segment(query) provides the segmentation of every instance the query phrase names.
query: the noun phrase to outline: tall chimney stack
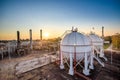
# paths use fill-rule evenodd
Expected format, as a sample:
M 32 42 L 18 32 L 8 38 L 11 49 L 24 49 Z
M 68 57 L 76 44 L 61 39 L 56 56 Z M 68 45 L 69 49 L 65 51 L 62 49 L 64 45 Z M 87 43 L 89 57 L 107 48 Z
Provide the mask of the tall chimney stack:
M 17 31 L 17 47 L 21 46 L 20 45 L 20 33 L 21 32 Z
M 32 30 L 31 29 L 29 30 L 30 34 L 30 49 L 32 49 Z
M 104 26 L 102 26 L 102 37 L 104 40 Z
M 42 28 L 40 31 L 40 39 L 42 42 Z

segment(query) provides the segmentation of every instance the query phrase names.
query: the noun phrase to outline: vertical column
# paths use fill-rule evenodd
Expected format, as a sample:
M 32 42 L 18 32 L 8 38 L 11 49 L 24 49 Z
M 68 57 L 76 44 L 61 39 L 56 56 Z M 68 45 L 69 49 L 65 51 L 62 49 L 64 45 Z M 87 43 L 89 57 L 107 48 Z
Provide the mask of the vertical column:
M 32 30 L 30 28 L 29 32 L 30 30 L 30 49 L 32 49 Z
M 87 58 L 87 53 L 85 51 L 85 55 L 84 64 L 84 68 L 83 72 L 85 75 L 89 75 L 88 63 Z
M 104 57 L 103 47 L 104 43 L 104 26 L 102 26 L 102 35 L 103 43 L 101 47 L 100 48 L 100 57 Z
M 41 45 L 40 43 L 40 48 L 43 49 L 42 46 L 43 42 L 42 44 L 42 29 L 40 29 L 40 39 Z
M 64 64 L 63 64 L 63 55 L 60 48 L 60 69 L 64 69 Z M 61 48 L 61 47 L 60 47 Z
M 20 33 L 21 32 L 17 31 L 17 48 L 21 47 L 20 46 Z
M 94 53 L 94 49 L 92 49 L 92 52 L 90 54 L 90 64 L 89 68 L 92 69 L 94 69 L 93 62 Z
M 102 26 L 102 39 L 104 39 L 104 26 Z
M 72 53 L 69 53 L 70 59 L 70 66 L 69 73 L 70 75 L 74 75 L 73 66 L 73 62 Z
M 100 57 L 104 57 L 103 47 L 101 45 L 100 50 Z
M 40 31 L 40 39 L 42 42 L 42 28 Z
M 8 44 L 8 51 L 9 59 L 11 59 L 11 54 L 10 56 L 11 52 L 11 48 L 12 49 L 9 43 Z

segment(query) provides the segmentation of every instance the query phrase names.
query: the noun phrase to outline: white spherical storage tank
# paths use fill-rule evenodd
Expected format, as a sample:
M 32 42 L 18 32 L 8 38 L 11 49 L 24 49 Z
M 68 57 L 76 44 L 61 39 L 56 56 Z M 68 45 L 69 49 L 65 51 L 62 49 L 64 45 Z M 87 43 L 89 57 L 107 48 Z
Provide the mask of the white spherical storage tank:
M 69 58 L 68 54 L 69 56 L 69 53 L 73 53 L 76 52 L 77 53 L 76 56 L 77 59 L 75 60 L 79 60 L 79 59 L 84 57 L 84 54 L 83 53 L 87 52 L 91 52 L 91 43 L 89 39 L 89 38 L 82 34 L 78 32 L 74 31 L 72 31 L 72 32 L 68 34 L 62 39 L 61 44 L 61 51 L 64 55 L 65 56 L 68 58 Z M 74 59 L 74 56 L 73 57 Z
M 69 70 L 69 74 L 72 75 L 74 74 L 73 63 L 74 60 L 76 60 L 76 62 L 84 60 L 84 67 L 83 72 L 85 75 L 89 75 L 89 72 L 88 65 L 90 61 L 89 60 L 91 59 L 89 59 L 91 55 L 92 51 L 92 47 L 90 39 L 88 37 L 81 33 L 77 32 L 77 30 L 72 30 L 71 33 L 66 34 L 62 40 L 61 39 L 60 48 L 61 59 L 60 68 L 63 69 L 64 69 L 64 65 L 63 63 L 65 62 L 63 62 L 65 58 L 68 60 L 70 60 L 69 66 L 70 64 Z M 89 64 L 92 65 L 94 64 Z
M 92 43 L 93 49 L 97 52 L 97 56 L 99 53 L 99 57 L 101 57 L 105 59 L 107 62 L 107 58 L 104 56 L 103 43 L 104 45 L 104 40 L 97 35 L 93 33 L 92 33 L 88 35 L 90 36 L 89 37 Z
M 104 40 L 97 35 L 93 33 L 91 33 L 90 35 L 89 33 L 89 37 L 91 40 L 93 45 L 98 46 L 103 46 Z

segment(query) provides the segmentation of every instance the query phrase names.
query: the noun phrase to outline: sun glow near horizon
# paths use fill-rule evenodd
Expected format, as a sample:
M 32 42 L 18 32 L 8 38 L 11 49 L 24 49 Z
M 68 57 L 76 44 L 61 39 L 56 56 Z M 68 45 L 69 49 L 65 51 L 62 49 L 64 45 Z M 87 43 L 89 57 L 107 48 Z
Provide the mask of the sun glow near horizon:
M 47 27 L 47 31 L 46 29 L 42 29 L 43 31 L 43 36 L 42 34 L 43 38 L 44 39 L 50 39 L 60 37 L 63 35 L 66 30 L 71 30 L 70 26 L 69 28 L 67 27 L 64 29 L 53 29 L 55 30 L 49 29 Z M 15 30 L 14 33 L 10 33 L 8 32 L 4 34 L 5 33 L 0 34 L 0 40 L 16 40 L 17 38 L 17 34 Z M 29 39 L 29 30 L 20 30 L 20 39 Z M 118 30 L 119 32 L 118 28 L 117 30 L 115 29 L 110 28 L 112 29 L 108 29 L 106 26 L 105 29 L 104 35 L 107 36 L 113 35 L 117 32 L 114 32 Z M 32 29 L 32 36 L 33 40 L 40 39 L 40 37 L 39 30 Z M 78 26 L 78 31 L 82 33 L 89 34 L 91 30 L 90 28 L 88 29 L 89 28 L 83 29 L 79 27 Z M 99 28 L 95 28 L 94 32 L 98 35 L 101 36 L 102 35 L 101 30 L 103 29 Z
M 43 36 L 45 39 L 48 39 L 50 34 L 49 32 L 45 32 Z

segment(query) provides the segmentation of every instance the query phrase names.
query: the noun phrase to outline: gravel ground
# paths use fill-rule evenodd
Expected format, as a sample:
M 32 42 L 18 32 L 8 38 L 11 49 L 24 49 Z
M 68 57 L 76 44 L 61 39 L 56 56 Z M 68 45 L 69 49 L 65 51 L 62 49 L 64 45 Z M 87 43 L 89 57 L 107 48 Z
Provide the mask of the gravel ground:
M 72 76 L 68 75 L 68 69 L 64 70 L 60 70 L 58 65 L 54 63 L 49 64 L 45 66 L 35 69 L 19 75 L 15 75 L 15 65 L 22 61 L 34 58 L 42 55 L 38 53 L 40 52 L 37 53 L 32 53 L 21 57 L 15 58 L 10 59 L 6 58 L 2 60 L 0 60 L 0 80 L 84 80 L 83 78 L 79 77 L 76 75 Z M 108 60 L 109 61 L 105 62 L 105 66 L 104 68 L 100 66 L 98 62 L 94 61 L 95 68 L 92 72 L 91 70 L 91 75 L 89 76 L 87 76 L 93 80 L 120 80 L 120 53 L 116 53 L 118 54 L 114 53 L 116 52 L 112 53 L 113 57 L 113 60 L 112 65 L 110 61 L 111 61 L 111 53 L 109 51 L 105 51 L 105 55 L 107 56 Z

